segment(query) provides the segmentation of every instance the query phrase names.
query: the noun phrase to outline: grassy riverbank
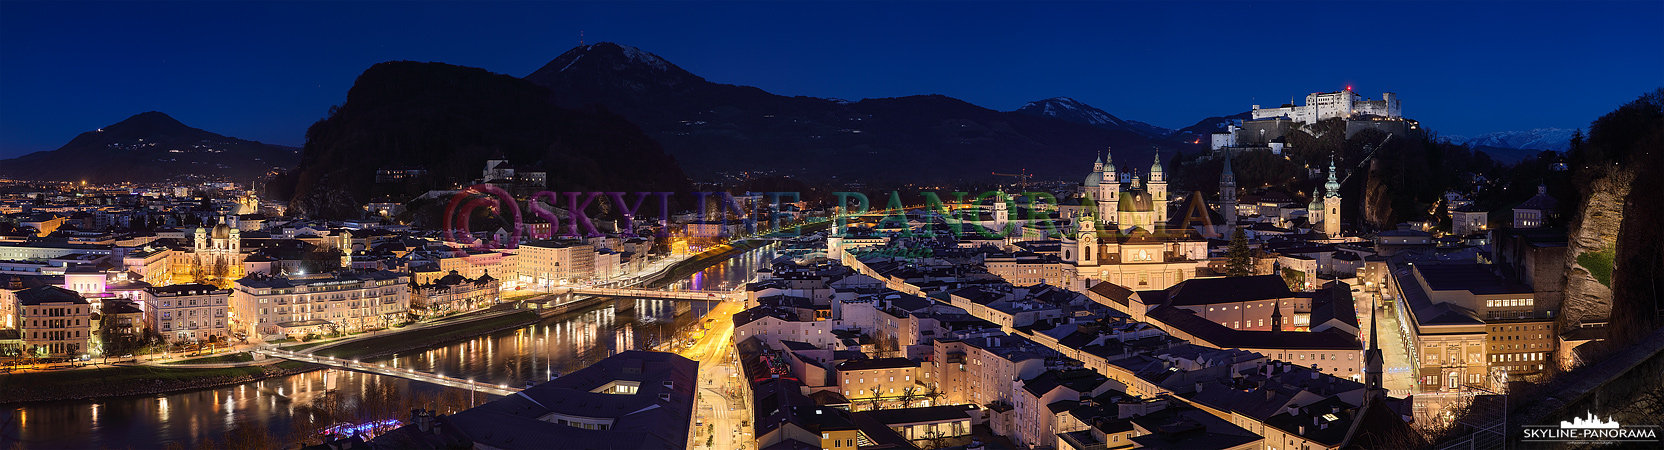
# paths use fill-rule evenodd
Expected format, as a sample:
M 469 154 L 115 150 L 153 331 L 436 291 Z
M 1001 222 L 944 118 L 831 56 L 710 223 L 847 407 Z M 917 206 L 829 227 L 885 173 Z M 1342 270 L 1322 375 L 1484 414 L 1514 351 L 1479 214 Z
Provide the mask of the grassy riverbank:
M 246 352 L 240 352 L 231 354 L 196 358 L 170 362 L 164 364 L 207 364 L 232 363 L 253 361 L 252 353 Z
M 459 321 L 354 341 L 314 352 L 318 355 L 347 359 L 364 359 L 391 354 L 397 352 L 430 347 L 453 341 L 467 339 L 506 329 L 523 326 L 537 322 L 541 318 L 533 311 L 522 311 L 490 318 L 467 321 Z
M 147 366 L 108 366 L 86 369 L 20 373 L 0 375 L 0 398 L 8 403 L 15 402 L 53 401 L 151 394 L 206 388 L 236 384 L 276 376 L 284 376 L 316 369 L 320 366 L 299 362 L 288 361 L 270 365 L 220 368 L 182 368 Z

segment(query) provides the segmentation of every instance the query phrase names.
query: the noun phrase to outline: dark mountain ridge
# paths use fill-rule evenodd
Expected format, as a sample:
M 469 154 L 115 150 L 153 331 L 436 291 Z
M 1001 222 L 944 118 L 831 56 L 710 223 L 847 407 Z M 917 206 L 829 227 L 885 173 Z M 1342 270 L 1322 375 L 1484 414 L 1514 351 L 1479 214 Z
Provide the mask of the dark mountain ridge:
M 1124 120 L 1100 109 L 1068 97 L 1054 97 L 1027 103 L 1013 112 L 1039 116 L 1052 117 L 1074 123 L 1086 124 L 1109 130 L 1120 130 L 1136 132 L 1154 139 L 1164 138 L 1174 131 L 1134 120 Z
M 519 168 L 538 168 L 547 171 L 547 189 L 566 191 L 688 191 L 691 187 L 675 160 L 665 154 L 655 142 L 627 120 L 603 110 L 562 108 L 553 104 L 547 89 L 520 79 L 475 68 L 436 63 L 400 61 L 375 64 L 358 77 L 343 104 L 309 128 L 304 153 L 298 167 L 276 186 L 296 210 L 331 217 L 355 216 L 372 197 L 387 196 L 403 202 L 430 189 L 452 189 L 482 177 L 486 160 L 500 156 Z M 376 170 L 390 166 L 417 167 L 428 170 L 427 178 L 397 184 L 375 183 Z
M 246 181 L 266 175 L 273 170 L 291 167 L 299 158 L 299 149 L 228 137 L 188 126 L 161 112 L 151 111 L 132 116 L 120 122 L 95 130 L 82 133 L 58 149 L 32 153 L 15 158 L 0 161 L 0 175 L 16 178 L 59 181 L 118 182 L 156 182 L 189 175 L 227 178 L 236 181 Z
M 987 109 L 940 94 L 846 101 L 800 96 L 779 96 L 754 87 L 710 82 L 646 51 L 611 43 L 599 43 L 570 49 L 524 79 L 551 89 L 556 102 L 567 107 L 598 104 L 634 122 L 676 156 L 690 174 L 703 179 L 720 179 L 723 172 L 756 171 L 826 180 L 852 179 L 873 182 L 991 181 L 991 171 L 1009 172 L 1024 169 L 1049 179 L 1078 179 L 1087 172 L 1096 153 L 1113 146 L 1117 160 L 1134 167 L 1148 167 L 1157 148 L 1169 153 L 1183 148 L 1132 130 L 1104 129 L 1048 117 Z

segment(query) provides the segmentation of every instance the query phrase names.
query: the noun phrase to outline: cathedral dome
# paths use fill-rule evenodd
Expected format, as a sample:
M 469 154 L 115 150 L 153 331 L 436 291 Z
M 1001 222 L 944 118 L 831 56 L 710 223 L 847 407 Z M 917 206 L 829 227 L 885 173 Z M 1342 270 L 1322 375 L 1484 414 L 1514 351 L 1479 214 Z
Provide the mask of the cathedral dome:
M 1125 193 L 1120 196 L 1118 210 L 1122 212 L 1149 212 L 1154 211 L 1154 203 L 1151 196 L 1148 192 L 1140 190 L 1136 190 Z
M 1092 172 L 1085 178 L 1084 185 L 1087 187 L 1095 187 L 1099 186 L 1102 176 L 1102 172 Z
M 229 239 L 230 229 L 226 224 L 222 223 L 215 226 L 212 230 L 210 235 L 212 239 Z

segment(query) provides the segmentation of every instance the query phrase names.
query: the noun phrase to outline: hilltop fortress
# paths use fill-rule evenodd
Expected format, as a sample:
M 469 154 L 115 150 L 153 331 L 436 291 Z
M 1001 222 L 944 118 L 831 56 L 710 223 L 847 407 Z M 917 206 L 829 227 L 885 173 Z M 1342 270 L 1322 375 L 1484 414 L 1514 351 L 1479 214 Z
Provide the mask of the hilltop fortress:
M 1306 96 L 1304 105 L 1285 104 L 1275 108 L 1263 108 L 1259 105 L 1252 105 L 1252 119 L 1242 122 L 1240 126 L 1232 124 L 1225 131 L 1212 133 L 1210 149 L 1217 150 L 1222 148 L 1239 149 L 1268 149 L 1279 155 L 1286 144 L 1284 137 L 1292 129 L 1330 119 L 1340 119 L 1346 121 L 1346 136 L 1350 137 L 1361 130 L 1374 129 L 1393 134 L 1406 134 L 1410 130 L 1418 128 L 1416 122 L 1403 118 L 1401 102 L 1396 93 L 1384 92 L 1378 101 L 1361 96 L 1349 88 L 1341 91 L 1311 93 Z

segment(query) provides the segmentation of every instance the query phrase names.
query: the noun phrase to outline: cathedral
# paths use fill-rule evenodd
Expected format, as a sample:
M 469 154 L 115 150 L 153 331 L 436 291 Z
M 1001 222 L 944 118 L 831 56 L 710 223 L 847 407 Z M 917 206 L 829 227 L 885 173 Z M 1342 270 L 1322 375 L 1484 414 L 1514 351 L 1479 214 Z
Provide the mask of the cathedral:
M 188 254 L 181 254 L 176 258 L 172 268 L 175 283 L 202 282 L 227 287 L 231 281 L 242 277 L 245 271 L 243 265 L 245 255 L 242 252 L 240 230 L 236 227 L 227 224 L 223 216 L 217 225 L 211 228 L 197 228 L 192 237 L 192 252 Z
M 1111 153 L 1107 153 L 1098 159 L 1080 187 L 1082 202 L 1082 214 L 1074 218 L 1074 232 L 1064 238 L 1061 253 L 1066 271 L 1072 271 L 1082 290 L 1098 281 L 1105 281 L 1136 290 L 1164 289 L 1184 280 L 1196 277 L 1196 269 L 1207 265 L 1207 241 L 1195 230 L 1185 225 L 1169 225 L 1167 180 L 1158 154 L 1148 173 L 1141 177 L 1136 171 L 1122 172 L 1117 170 Z

